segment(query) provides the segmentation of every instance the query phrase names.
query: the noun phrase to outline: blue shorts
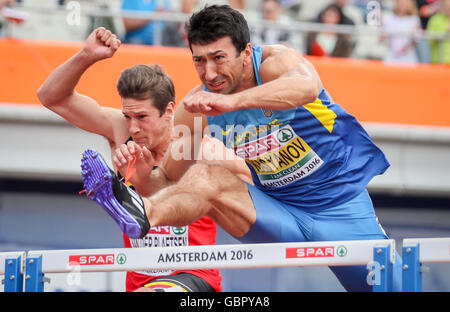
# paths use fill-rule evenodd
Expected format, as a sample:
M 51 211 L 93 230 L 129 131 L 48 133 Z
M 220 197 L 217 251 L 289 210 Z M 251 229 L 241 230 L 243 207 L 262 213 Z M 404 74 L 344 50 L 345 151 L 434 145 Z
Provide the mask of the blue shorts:
M 237 239 L 243 243 L 262 243 L 316 241 L 366 240 L 387 239 L 388 237 L 379 223 L 374 211 L 373 204 L 366 189 L 347 203 L 324 209 L 313 209 L 303 210 L 283 203 L 269 196 L 254 186 L 248 185 L 249 192 L 255 206 L 257 218 L 255 223 L 251 228 L 248 233 Z M 367 283 L 367 276 L 368 272 L 366 266 L 338 266 L 330 268 L 347 291 L 372 291 L 371 287 Z M 401 259 L 397 253 L 394 271 L 394 291 L 401 291 Z

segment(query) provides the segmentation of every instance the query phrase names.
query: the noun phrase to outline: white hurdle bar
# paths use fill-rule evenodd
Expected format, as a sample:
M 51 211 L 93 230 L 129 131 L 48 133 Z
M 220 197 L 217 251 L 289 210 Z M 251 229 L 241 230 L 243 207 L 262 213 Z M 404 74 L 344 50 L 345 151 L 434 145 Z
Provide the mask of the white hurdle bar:
M 238 244 L 176 247 L 136 248 L 59 250 L 29 251 L 26 260 L 25 291 L 43 291 L 44 273 L 97 272 L 130 271 L 172 269 L 176 270 L 185 269 L 221 269 L 244 268 L 292 267 L 307 266 L 348 266 L 363 265 L 368 267 L 376 261 L 382 269 L 380 282 L 373 285 L 373 291 L 392 291 L 392 269 L 395 259 L 395 240 L 361 240 L 359 241 L 340 241 L 258 244 Z
M 403 241 L 402 253 L 403 263 L 402 286 L 402 290 L 408 292 L 418 292 L 422 291 L 422 272 L 421 267 L 422 263 L 450 263 L 450 237 L 445 238 L 427 238 L 405 239 Z

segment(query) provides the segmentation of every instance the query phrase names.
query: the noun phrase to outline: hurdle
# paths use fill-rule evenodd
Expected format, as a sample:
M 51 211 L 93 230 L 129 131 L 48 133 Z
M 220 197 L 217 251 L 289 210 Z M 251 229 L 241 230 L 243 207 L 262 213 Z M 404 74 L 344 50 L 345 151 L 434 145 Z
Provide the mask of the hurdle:
M 0 265 L 7 267 L 9 261 L 20 256 L 25 260 L 19 269 L 24 279 L 25 292 L 44 292 L 45 273 L 102 272 L 150 270 L 171 269 L 177 270 L 186 269 L 223 269 L 246 268 L 293 267 L 324 266 L 344 266 L 363 265 L 368 268 L 375 262 L 379 270 L 375 273 L 380 275 L 377 279 L 378 283 L 373 283 L 373 291 L 377 292 L 392 291 L 392 274 L 395 257 L 395 240 L 362 240 L 360 241 L 337 241 L 261 244 L 240 244 L 174 247 L 97 249 L 48 250 L 36 251 L 30 251 L 26 254 L 3 254 L 0 258 Z M 9 286 L 5 287 L 5 291 L 21 291 L 19 283 L 16 287 Z M 6 285 L 12 273 L 4 271 Z
M 447 238 L 430 238 L 404 239 L 402 249 L 403 266 L 402 277 L 402 291 L 409 292 L 422 292 L 422 263 L 450 263 L 450 237 Z

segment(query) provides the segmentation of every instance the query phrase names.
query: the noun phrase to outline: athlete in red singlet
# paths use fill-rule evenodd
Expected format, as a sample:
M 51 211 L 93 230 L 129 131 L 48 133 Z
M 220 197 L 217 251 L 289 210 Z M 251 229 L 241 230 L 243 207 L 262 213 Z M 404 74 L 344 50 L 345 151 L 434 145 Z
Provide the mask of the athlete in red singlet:
M 53 71 L 38 91 L 38 96 L 43 105 L 65 119 L 73 125 L 86 131 L 103 136 L 109 143 L 116 173 L 122 173 L 141 195 L 147 196 L 166 187 L 168 185 L 152 185 L 150 189 L 140 189 L 141 182 L 153 175 L 164 175 L 164 171 L 157 167 L 164 158 L 168 147 L 173 138 L 173 119 L 175 107 L 175 94 L 173 82 L 158 65 L 138 65 L 123 70 L 116 87 L 122 99 L 122 110 L 101 106 L 94 100 L 74 90 L 85 71 L 99 61 L 112 57 L 121 44 L 119 39 L 109 31 L 101 27 L 93 31 L 87 39 L 83 48 L 76 54 Z M 140 272 L 128 272 L 126 286 L 127 291 L 142 289 L 157 291 L 221 291 L 221 277 L 218 270 L 188 270 L 190 271 Z M 125 247 L 140 247 L 151 248 L 157 246 L 215 245 L 216 225 L 211 219 L 205 217 L 185 227 L 156 227 L 145 230 L 149 232 L 141 239 L 131 239 L 124 237 Z M 130 153 L 136 156 L 134 172 L 130 177 L 126 172 L 130 162 Z

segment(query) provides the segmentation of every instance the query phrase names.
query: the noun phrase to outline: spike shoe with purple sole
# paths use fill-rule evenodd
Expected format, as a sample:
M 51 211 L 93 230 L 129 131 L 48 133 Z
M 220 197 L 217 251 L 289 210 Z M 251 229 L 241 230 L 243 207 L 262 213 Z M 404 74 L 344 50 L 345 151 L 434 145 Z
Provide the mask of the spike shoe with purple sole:
M 123 233 L 131 238 L 142 238 L 149 232 L 150 225 L 146 216 L 144 205 L 141 197 L 129 187 L 122 183 L 117 176 L 108 166 L 100 154 L 94 150 L 88 149 L 83 154 L 81 162 L 82 174 L 82 180 L 88 197 L 103 207 L 119 226 Z

